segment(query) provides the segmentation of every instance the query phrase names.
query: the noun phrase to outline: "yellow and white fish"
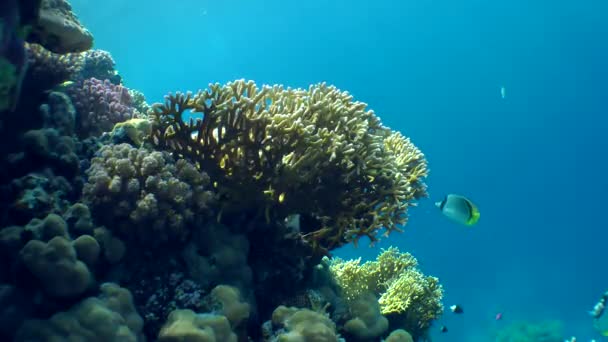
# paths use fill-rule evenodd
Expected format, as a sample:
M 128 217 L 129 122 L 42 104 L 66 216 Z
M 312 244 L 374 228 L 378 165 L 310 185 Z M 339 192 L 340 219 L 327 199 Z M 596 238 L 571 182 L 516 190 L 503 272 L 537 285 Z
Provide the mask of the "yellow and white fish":
M 480 213 L 477 207 L 470 200 L 463 196 L 454 194 L 449 194 L 441 201 L 435 203 L 436 207 L 440 209 L 443 215 L 455 222 L 466 225 L 471 226 L 476 224 L 480 217 Z

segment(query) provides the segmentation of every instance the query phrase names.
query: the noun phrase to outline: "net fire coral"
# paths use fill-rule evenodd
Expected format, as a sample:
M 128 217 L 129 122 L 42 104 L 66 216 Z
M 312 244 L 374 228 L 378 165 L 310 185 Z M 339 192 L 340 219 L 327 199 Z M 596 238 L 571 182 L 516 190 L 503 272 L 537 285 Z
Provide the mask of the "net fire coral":
M 426 196 L 426 187 L 422 180 L 427 174 L 426 160 L 421 152 L 405 137 L 382 125 L 380 119 L 361 102 L 354 101 L 350 94 L 325 84 L 312 85 L 307 89 L 292 89 L 277 85 L 259 87 L 252 81 L 237 80 L 224 85 L 212 84 L 209 88 L 194 95 L 179 93 L 167 96 L 165 103 L 154 105 L 151 111 L 153 122 L 152 142 L 158 148 L 169 150 L 191 161 L 208 173 L 223 199 L 220 217 L 237 214 L 255 208 L 266 221 L 279 221 L 292 214 L 299 214 L 308 219 L 301 229 L 302 236 L 314 246 L 329 250 L 366 236 L 375 241 L 380 230 L 385 227 L 387 233 L 394 231 L 407 220 L 407 210 L 413 200 Z

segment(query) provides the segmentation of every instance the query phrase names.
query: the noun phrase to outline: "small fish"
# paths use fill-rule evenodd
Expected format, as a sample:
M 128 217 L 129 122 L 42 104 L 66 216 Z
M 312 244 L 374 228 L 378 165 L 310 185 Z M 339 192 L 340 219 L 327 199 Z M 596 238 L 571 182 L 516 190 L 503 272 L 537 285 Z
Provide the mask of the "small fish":
M 599 300 L 594 306 L 593 309 L 589 311 L 590 315 L 594 318 L 598 318 L 603 315 L 605 308 L 605 306 L 608 300 L 608 291 L 606 291 Z
M 453 313 L 458 314 L 462 314 L 463 312 L 463 310 L 461 306 L 459 305 L 454 305 L 450 306 L 450 309 Z
M 589 312 L 593 319 L 593 325 L 596 330 L 603 336 L 608 337 L 608 315 L 606 312 L 605 307 L 608 301 L 608 290 L 602 296 L 598 302 L 594 305 L 593 309 Z
M 444 325 L 443 324 L 440 328 L 440 332 L 443 333 L 444 333 L 448 332 L 448 328 Z
M 454 194 L 448 194 L 442 201 L 434 203 L 438 207 L 444 215 L 453 221 L 458 223 L 470 226 L 475 225 L 478 221 L 480 217 L 480 213 L 478 209 L 470 200 L 463 196 Z
M 58 86 L 63 87 L 69 87 L 75 84 L 75 82 L 71 81 L 67 80 L 69 81 L 65 81 L 63 82 Z
M 298 232 L 300 231 L 300 226 L 301 218 L 300 214 L 291 214 L 285 218 L 285 226 L 288 228 Z
M 497 313 L 495 317 L 495 320 L 501 320 L 502 318 L 502 313 Z
M 502 99 L 505 99 L 506 97 L 506 89 L 503 85 L 500 90 Z
M 596 303 L 592 310 L 589 311 L 589 314 L 594 318 L 599 318 L 603 313 L 605 309 L 605 306 L 603 302 L 601 301 L 597 303 Z

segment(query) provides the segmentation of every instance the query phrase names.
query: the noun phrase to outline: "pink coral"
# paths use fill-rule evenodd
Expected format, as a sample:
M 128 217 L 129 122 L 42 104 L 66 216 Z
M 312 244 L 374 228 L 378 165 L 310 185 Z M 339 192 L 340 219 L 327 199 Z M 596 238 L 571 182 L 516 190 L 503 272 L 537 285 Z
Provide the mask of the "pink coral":
M 127 88 L 120 85 L 115 85 L 108 80 L 102 81 L 95 78 L 90 78 L 75 82 L 67 91 L 76 109 L 78 116 L 77 123 L 79 136 L 85 136 L 98 135 L 104 132 L 111 131 L 113 127 L 116 123 L 125 121 L 132 118 L 137 114 L 132 104 L 132 100 Z

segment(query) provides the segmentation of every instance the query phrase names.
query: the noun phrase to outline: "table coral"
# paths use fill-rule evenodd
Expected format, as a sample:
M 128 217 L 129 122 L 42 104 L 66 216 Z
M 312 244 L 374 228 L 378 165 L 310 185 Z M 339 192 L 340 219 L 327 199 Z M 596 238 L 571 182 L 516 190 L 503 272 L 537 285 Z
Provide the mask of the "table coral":
M 373 242 L 382 228 L 389 232 L 397 230 L 407 221 L 407 210 L 413 200 L 426 195 L 426 189 L 423 180 L 427 173 L 426 161 L 423 155 L 406 137 L 383 126 L 378 117 L 361 102 L 356 102 L 350 94 L 325 84 L 312 85 L 308 90 L 269 86 L 258 87 L 252 82 L 239 80 L 225 85 L 212 84 L 208 90 L 192 94 L 169 95 L 164 104 L 154 104 L 151 115 L 154 122 L 152 142 L 159 148 L 172 151 L 196 164 L 199 168 L 208 172 L 222 197 L 223 212 L 227 217 L 255 208 L 264 213 L 267 221 L 282 220 L 290 214 L 299 214 L 312 218 L 316 223 L 303 226 L 302 236 L 314 246 L 329 250 L 367 235 Z

